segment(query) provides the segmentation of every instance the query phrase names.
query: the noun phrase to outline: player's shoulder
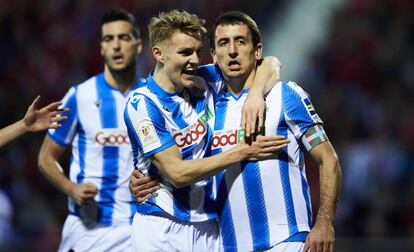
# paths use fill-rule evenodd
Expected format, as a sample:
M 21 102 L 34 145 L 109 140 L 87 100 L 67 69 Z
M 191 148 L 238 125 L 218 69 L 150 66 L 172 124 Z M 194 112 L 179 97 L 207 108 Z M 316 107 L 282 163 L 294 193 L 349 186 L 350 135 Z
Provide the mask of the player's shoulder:
M 156 98 L 154 94 L 146 87 L 148 86 L 143 86 L 134 90 L 133 92 L 128 99 L 127 104 L 129 106 L 135 107 L 135 111 L 136 110 L 138 106 L 146 106 L 146 104 L 150 104 L 151 105 L 156 104 Z
M 302 86 L 297 83 L 293 81 L 285 81 L 280 83 L 284 95 L 293 96 L 307 97 L 309 96 L 307 92 L 302 88 Z
M 200 66 L 199 66 L 197 70 L 197 75 L 205 80 L 205 81 L 210 82 L 214 82 L 222 80 L 222 73 L 220 69 L 217 64 L 208 64 Z

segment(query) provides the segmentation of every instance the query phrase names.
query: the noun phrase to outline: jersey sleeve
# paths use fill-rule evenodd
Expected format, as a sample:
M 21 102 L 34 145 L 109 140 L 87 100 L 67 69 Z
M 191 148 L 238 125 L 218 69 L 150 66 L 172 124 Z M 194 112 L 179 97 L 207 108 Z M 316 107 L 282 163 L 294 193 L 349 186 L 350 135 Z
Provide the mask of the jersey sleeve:
M 65 147 L 71 143 L 74 136 L 75 135 L 78 122 L 77 99 L 76 92 L 77 94 L 77 87 L 75 86 L 70 89 L 65 95 L 62 100 L 62 108 L 67 108 L 70 110 L 65 113 L 67 119 L 60 122 L 62 126 L 56 129 L 48 129 L 48 135 L 54 142 L 63 147 Z
M 125 122 L 127 126 L 129 136 L 132 144 L 137 144 L 137 147 L 141 149 L 144 156 L 149 157 L 175 144 L 174 140 L 171 135 L 171 134 L 166 126 L 165 118 L 160 110 L 153 101 L 144 95 L 136 92 L 127 102 L 124 115 Z
M 204 65 L 199 67 L 197 70 L 197 75 L 202 78 L 205 82 L 207 86 L 215 95 L 216 96 L 223 89 L 224 85 L 221 72 L 217 64 L 207 64 L 209 65 Z
M 308 129 L 316 125 L 320 125 L 324 124 L 316 112 L 308 94 L 298 85 L 292 82 L 289 82 L 282 85 L 283 92 L 282 99 L 283 106 L 284 116 L 289 127 L 293 132 L 296 139 L 301 139 L 304 134 L 308 131 Z

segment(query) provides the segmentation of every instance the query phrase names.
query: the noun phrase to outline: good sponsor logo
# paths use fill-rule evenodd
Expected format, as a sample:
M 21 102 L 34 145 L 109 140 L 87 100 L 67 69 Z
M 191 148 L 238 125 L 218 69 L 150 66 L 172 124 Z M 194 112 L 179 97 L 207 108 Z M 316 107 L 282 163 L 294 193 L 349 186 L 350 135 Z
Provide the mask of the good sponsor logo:
M 97 131 L 95 135 L 95 142 L 103 146 L 118 146 L 126 144 L 129 145 L 130 143 L 127 132 L 125 130 L 113 129 L 102 129 L 98 131 Z
M 236 130 L 233 129 L 229 130 L 225 130 L 215 131 L 214 134 L 212 141 L 212 149 L 221 148 L 225 147 L 226 146 L 230 146 L 235 145 L 241 142 L 241 141 L 245 136 L 246 132 L 242 129 L 238 129 Z
M 184 148 L 190 146 L 195 143 L 200 139 L 206 134 L 207 128 L 206 126 L 200 118 L 196 122 L 191 125 L 180 131 L 177 131 L 173 133 L 173 138 L 175 141 L 176 145 L 180 148 Z

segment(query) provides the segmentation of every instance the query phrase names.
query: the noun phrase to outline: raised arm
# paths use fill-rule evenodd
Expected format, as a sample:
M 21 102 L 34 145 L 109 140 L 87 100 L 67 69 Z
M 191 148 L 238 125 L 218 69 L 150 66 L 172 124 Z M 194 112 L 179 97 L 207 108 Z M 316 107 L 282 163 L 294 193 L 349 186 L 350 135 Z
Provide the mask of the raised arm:
M 316 221 L 309 234 L 305 246 L 304 251 L 322 251 L 331 252 L 335 251 L 335 236 L 333 224 L 335 212 L 337 204 L 341 181 L 341 171 L 337 155 L 334 149 L 329 141 L 326 141 L 313 148 L 310 152 L 311 157 L 315 160 L 319 167 L 320 179 L 320 204 L 317 216 Z
M 37 96 L 33 102 L 29 107 L 24 118 L 11 125 L 8 126 L 0 130 L 0 148 L 17 138 L 21 136 L 27 132 L 33 132 L 40 131 L 52 128 L 57 128 L 61 126 L 58 122 L 66 119 L 66 116 L 57 116 L 69 110 L 66 109 L 57 109 L 63 103 L 59 102 L 54 102 L 42 108 L 38 109 L 38 103 L 40 99 L 40 96 Z
M 275 56 L 269 56 L 260 61 L 257 67 L 254 81 L 254 85 L 250 89 L 246 101 L 242 109 L 242 123 L 241 127 L 246 129 L 246 137 L 255 132 L 255 130 L 260 131 L 264 124 L 264 109 L 265 107 L 264 96 L 280 79 L 280 73 L 281 63 Z M 258 128 L 256 130 L 256 123 Z

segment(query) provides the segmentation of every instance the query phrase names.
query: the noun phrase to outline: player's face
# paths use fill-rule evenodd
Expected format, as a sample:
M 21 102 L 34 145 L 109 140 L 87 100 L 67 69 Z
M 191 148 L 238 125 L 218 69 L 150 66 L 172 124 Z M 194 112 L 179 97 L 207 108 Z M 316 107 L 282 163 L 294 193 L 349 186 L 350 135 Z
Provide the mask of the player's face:
M 107 23 L 102 26 L 101 49 L 101 54 L 104 56 L 106 65 L 112 70 L 117 71 L 121 71 L 126 69 L 130 66 L 136 61 L 136 57 L 141 51 L 142 47 L 142 43 L 140 39 L 134 38 L 133 33 L 133 27 L 129 22 L 125 21 L 116 21 Z
M 164 73 L 175 87 L 176 91 L 181 91 L 185 87 L 191 87 L 194 85 L 197 67 L 200 63 L 200 55 L 202 47 L 202 43 L 199 39 L 181 32 L 175 32 L 169 40 L 162 42 L 160 46 L 155 46 L 153 49 L 154 56 L 163 66 L 162 70 Z
M 261 59 L 262 48 L 262 44 L 259 43 L 255 48 L 253 45 L 252 36 L 247 26 L 243 24 L 227 24 L 216 26 L 214 42 L 215 44 L 215 50 L 211 52 L 215 63 L 217 63 L 222 71 L 225 78 L 247 78 L 256 65 L 257 60 Z

